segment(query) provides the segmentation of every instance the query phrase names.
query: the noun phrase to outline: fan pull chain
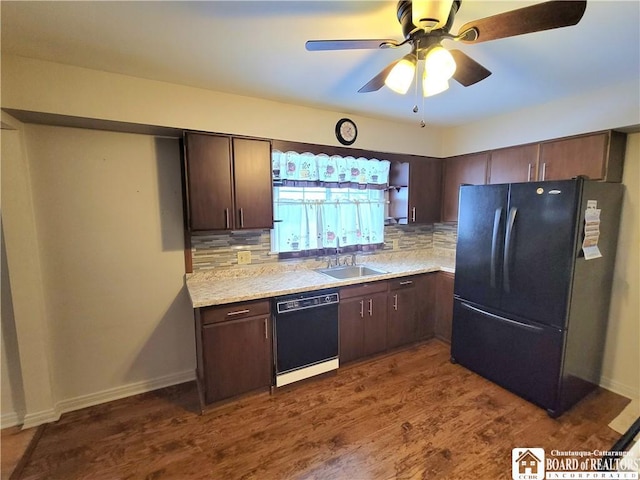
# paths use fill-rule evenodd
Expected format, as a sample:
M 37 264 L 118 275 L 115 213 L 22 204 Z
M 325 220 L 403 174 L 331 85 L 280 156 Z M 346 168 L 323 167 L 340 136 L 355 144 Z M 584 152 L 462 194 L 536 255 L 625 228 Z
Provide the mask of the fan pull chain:
M 413 113 L 418 113 L 419 109 L 417 104 L 418 94 L 418 81 L 419 59 L 419 44 L 420 40 L 418 38 L 416 41 L 416 66 L 414 74 L 415 78 L 414 79 L 414 93 L 415 103 L 413 109 Z

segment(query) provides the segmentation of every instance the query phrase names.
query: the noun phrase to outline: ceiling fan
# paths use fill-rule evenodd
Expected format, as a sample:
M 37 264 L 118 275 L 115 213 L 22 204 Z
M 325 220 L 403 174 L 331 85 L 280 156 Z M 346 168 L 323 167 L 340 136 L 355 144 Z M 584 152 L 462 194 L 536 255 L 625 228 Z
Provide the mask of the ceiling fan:
M 404 40 L 382 39 L 352 40 L 308 40 L 305 47 L 308 51 L 397 48 L 407 44 L 411 45 L 411 52 L 390 64 L 363 86 L 357 92 L 371 92 L 379 90 L 384 85 L 401 94 L 406 93 L 416 75 L 418 61 L 424 60 L 422 84 L 424 97 L 434 95 L 448 89 L 450 77 L 467 87 L 487 78 L 492 73 L 460 50 L 446 50 L 440 43 L 446 39 L 471 44 L 574 25 L 580 21 L 586 9 L 586 0 L 554 0 L 502 13 L 467 23 L 460 28 L 457 36 L 450 33 L 456 15 L 463 0 L 400 0 L 397 6 L 397 18 L 402 27 Z

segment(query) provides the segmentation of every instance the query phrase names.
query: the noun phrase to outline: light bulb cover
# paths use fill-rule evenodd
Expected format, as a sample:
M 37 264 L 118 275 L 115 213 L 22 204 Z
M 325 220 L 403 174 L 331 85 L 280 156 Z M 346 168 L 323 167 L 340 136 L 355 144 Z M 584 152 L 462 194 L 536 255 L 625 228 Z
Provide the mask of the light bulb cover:
M 449 87 L 449 83 L 448 79 L 441 78 L 436 76 L 434 77 L 428 75 L 424 75 L 422 84 L 423 92 L 423 96 L 427 97 L 435 95 L 447 90 Z
M 454 74 L 456 70 L 456 64 L 454 59 L 450 52 L 440 45 L 438 44 L 431 48 L 427 53 L 425 59 L 425 76 L 427 75 L 433 78 L 437 77 L 446 80 L 450 79 Z
M 385 85 L 395 92 L 401 94 L 405 94 L 408 90 L 415 74 L 416 64 L 416 56 L 412 54 L 409 54 L 404 57 L 394 66 L 385 79 Z

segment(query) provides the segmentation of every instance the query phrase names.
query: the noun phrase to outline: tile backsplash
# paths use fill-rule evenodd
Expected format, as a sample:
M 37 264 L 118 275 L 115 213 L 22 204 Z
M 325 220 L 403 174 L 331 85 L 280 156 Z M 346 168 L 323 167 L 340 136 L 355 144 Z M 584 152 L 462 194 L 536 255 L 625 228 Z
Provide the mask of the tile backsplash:
M 238 251 L 251 251 L 251 264 L 272 263 L 280 261 L 295 262 L 306 261 L 302 259 L 290 260 L 279 260 L 278 255 L 270 252 L 270 233 L 268 229 L 263 231 L 237 231 L 204 235 L 191 235 L 191 242 L 193 272 L 238 265 Z M 387 252 L 393 250 L 394 240 L 397 240 L 397 250 L 418 250 L 433 249 L 441 255 L 454 256 L 455 252 L 457 222 L 420 225 L 386 226 L 384 248 L 378 252 Z

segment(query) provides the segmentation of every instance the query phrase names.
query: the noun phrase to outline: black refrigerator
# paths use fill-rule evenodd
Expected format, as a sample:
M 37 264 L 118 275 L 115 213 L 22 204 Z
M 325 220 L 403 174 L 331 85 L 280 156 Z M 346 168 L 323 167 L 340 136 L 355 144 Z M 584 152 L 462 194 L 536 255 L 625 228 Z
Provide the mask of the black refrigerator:
M 578 179 L 568 180 L 475 186 L 465 185 L 460 187 L 451 355 L 452 360 L 547 410 L 552 418 L 560 415 L 597 386 L 601 370 L 624 185 Z

